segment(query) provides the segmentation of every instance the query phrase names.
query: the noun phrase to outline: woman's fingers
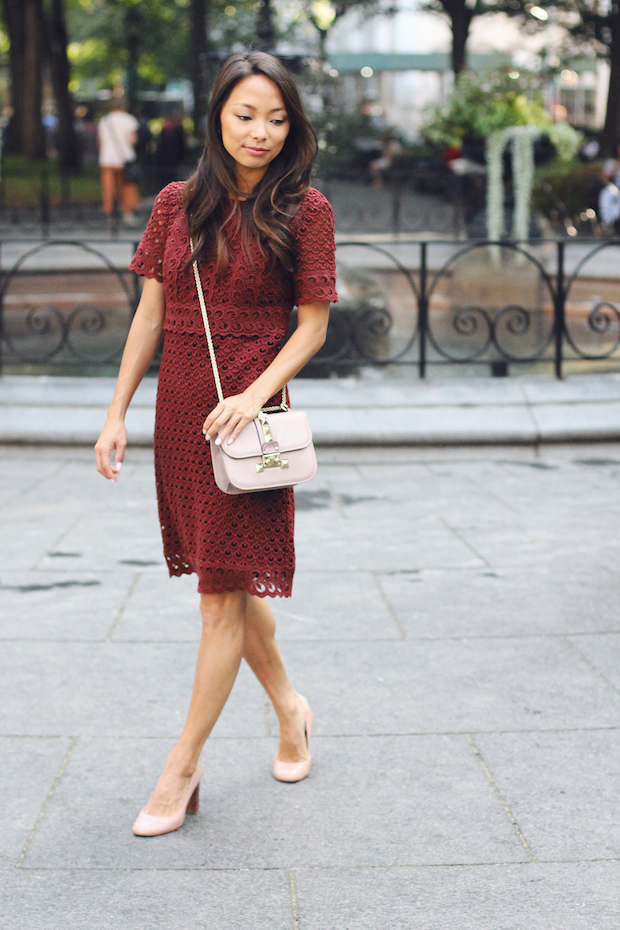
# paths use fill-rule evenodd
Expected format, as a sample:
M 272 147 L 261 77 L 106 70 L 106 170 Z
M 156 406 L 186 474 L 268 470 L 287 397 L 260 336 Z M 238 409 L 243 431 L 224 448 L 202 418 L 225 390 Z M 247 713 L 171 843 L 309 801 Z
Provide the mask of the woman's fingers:
M 218 445 L 222 444 L 226 441 L 231 442 L 235 439 L 250 420 L 244 417 L 238 416 L 230 418 L 224 426 L 219 431 L 215 441 Z
M 216 437 L 215 442 L 219 445 L 226 440 L 230 433 L 238 424 L 242 424 L 241 428 L 249 421 L 241 416 L 238 412 L 230 412 L 226 411 L 213 421 L 210 430 L 203 430 L 207 439 Z
M 222 413 L 225 408 L 225 404 L 221 401 L 208 416 L 203 425 L 203 433 L 209 436 L 217 432 L 217 429 L 213 430 L 212 428 L 215 421 Z
M 108 431 L 104 429 L 95 446 L 96 458 L 96 466 L 99 473 L 109 480 L 116 481 L 119 475 L 122 464 L 127 443 L 126 434 L 124 427 L 120 430 L 116 429 Z M 112 467 L 110 460 L 110 455 L 113 450 L 115 454 L 115 463 Z
M 242 430 L 258 413 L 243 395 L 229 397 L 215 407 L 203 424 L 203 432 L 207 440 L 217 436 L 216 443 L 220 444 L 226 440 L 234 441 Z
M 116 476 L 112 469 L 110 462 L 110 456 L 111 448 L 98 443 L 95 447 L 96 455 L 96 465 L 98 472 L 108 479 L 112 480 L 116 480 Z

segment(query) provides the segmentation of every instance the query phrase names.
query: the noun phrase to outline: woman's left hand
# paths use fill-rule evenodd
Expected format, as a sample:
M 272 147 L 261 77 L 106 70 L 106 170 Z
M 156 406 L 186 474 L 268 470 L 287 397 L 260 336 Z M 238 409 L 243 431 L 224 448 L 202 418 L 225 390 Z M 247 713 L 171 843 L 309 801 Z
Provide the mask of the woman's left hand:
M 216 444 L 221 444 L 226 440 L 230 443 L 234 441 L 246 425 L 254 420 L 259 415 L 262 404 L 246 391 L 240 394 L 228 397 L 218 404 L 203 423 L 203 433 L 207 439 L 217 435 Z

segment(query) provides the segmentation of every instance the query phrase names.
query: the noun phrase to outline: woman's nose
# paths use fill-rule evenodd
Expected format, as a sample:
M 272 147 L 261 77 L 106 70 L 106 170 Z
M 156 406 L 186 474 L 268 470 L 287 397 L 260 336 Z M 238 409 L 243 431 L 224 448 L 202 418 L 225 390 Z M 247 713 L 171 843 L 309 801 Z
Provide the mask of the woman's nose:
M 253 127 L 252 134 L 253 138 L 260 140 L 265 139 L 267 135 L 267 126 L 265 122 L 256 120 Z

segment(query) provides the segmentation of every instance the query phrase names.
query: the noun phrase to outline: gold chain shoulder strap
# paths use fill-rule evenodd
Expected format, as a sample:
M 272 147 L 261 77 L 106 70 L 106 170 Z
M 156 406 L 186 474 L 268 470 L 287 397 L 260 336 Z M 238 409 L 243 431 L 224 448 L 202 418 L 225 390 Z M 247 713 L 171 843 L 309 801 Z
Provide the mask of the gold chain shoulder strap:
M 198 297 L 206 335 L 214 378 L 219 402 L 223 402 L 224 398 L 215 354 L 202 285 L 199 272 L 198 263 L 196 259 L 193 263 L 193 269 Z M 286 384 L 282 388 L 281 404 L 277 406 L 263 408 L 263 412 L 273 412 L 281 410 L 284 411 L 288 410 Z M 190 244 L 192 253 L 194 249 L 192 240 L 190 238 Z

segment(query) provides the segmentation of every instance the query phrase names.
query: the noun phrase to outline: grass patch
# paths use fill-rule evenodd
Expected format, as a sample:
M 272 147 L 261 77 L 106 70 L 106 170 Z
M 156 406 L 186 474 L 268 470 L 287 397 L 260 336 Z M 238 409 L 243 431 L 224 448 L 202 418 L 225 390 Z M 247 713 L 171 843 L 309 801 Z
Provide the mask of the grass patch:
M 2 177 L 0 185 L 0 206 L 4 208 L 38 209 L 46 192 L 51 207 L 68 206 L 97 206 L 101 204 L 100 174 L 98 165 L 85 165 L 79 174 L 61 176 L 56 160 L 36 161 L 27 159 L 22 156 L 13 155 L 4 157 L 2 161 Z

